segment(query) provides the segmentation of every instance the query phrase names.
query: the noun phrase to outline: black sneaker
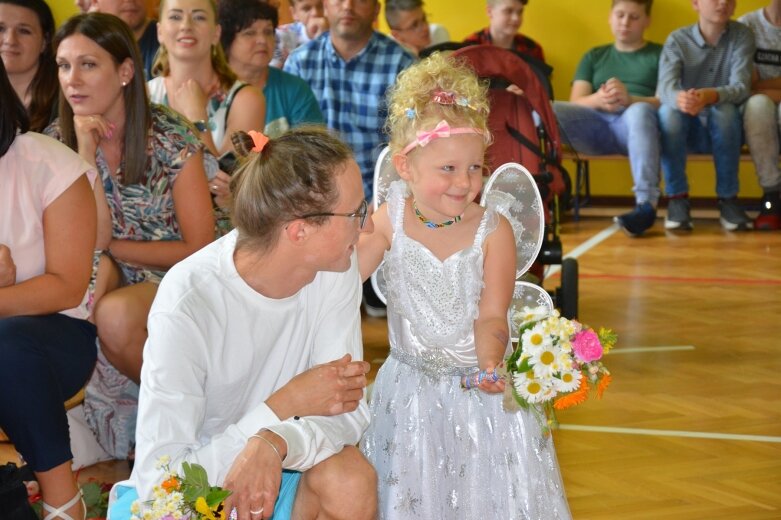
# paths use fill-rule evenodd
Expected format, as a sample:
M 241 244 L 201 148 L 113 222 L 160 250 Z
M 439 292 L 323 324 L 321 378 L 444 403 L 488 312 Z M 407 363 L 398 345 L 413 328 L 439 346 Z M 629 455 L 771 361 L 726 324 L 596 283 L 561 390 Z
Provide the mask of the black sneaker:
M 614 217 L 614 222 L 619 225 L 626 234 L 631 237 L 637 237 L 641 235 L 648 229 L 653 226 L 656 216 L 656 209 L 648 202 L 644 202 L 637 205 L 634 210 L 622 215 Z
M 668 200 L 667 209 L 667 215 L 665 219 L 665 229 L 672 230 L 677 230 L 688 231 L 692 230 L 693 226 L 690 214 L 690 200 L 685 196 L 684 198 L 674 198 Z
M 755 219 L 753 225 L 754 229 L 761 230 L 776 230 L 781 229 L 781 199 L 778 191 L 773 191 L 763 193 L 761 208 L 759 214 Z
M 737 203 L 735 198 L 719 199 L 720 219 L 721 224 L 724 229 L 729 231 L 742 230 L 746 230 L 752 228 L 752 221 L 744 211 Z

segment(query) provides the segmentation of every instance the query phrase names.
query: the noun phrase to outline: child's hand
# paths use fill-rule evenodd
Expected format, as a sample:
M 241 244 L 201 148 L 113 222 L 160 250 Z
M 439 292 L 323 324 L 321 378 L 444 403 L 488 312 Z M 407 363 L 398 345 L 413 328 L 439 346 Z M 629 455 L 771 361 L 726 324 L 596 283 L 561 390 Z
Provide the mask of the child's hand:
M 486 376 L 477 386 L 477 388 L 484 392 L 491 394 L 498 393 L 503 393 L 505 388 L 505 380 L 500 378 L 498 380 L 495 376 L 496 366 L 492 366 L 484 369 Z

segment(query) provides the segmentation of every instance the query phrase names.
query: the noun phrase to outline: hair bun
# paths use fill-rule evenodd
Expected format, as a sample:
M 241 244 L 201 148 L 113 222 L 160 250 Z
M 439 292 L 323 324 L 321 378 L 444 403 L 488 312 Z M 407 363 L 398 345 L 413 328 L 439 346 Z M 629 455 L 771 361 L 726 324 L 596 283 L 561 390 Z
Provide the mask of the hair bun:
M 251 136 L 247 133 L 243 131 L 236 131 L 232 133 L 231 138 L 232 143 L 235 150 L 241 157 L 247 157 L 254 146 L 254 142 Z

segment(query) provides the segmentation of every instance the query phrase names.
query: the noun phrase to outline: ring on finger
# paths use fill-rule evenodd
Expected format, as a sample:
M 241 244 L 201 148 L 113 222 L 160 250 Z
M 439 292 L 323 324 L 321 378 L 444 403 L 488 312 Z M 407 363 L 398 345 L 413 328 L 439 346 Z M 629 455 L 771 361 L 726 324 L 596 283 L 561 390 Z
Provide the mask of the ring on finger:
M 256 515 L 262 515 L 264 509 L 262 506 L 259 510 L 255 511 L 251 510 L 249 511 L 251 515 L 255 516 Z

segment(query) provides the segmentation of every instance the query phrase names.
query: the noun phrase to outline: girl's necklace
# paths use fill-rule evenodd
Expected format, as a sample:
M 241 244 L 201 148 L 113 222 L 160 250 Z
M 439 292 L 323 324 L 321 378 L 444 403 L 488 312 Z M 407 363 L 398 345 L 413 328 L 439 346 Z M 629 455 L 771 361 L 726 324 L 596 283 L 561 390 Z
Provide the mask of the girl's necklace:
M 460 222 L 462 218 L 462 215 L 454 217 L 452 220 L 449 220 L 439 223 L 434 222 L 425 217 L 419 210 L 414 199 L 412 203 L 414 212 L 418 219 L 428 228 L 433 229 L 442 228 Z

